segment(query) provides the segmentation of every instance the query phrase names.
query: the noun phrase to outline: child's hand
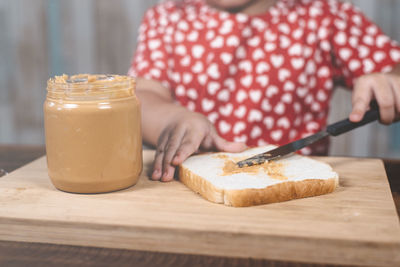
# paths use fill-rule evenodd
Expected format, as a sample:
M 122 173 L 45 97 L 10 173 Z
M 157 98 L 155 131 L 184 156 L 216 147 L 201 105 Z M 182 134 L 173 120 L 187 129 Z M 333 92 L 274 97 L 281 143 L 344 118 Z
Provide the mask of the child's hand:
M 371 74 L 360 77 L 356 82 L 354 88 L 352 98 L 353 109 L 349 117 L 350 121 L 355 122 L 362 120 L 364 114 L 369 108 L 370 101 L 375 98 L 379 106 L 380 116 L 381 123 L 388 124 L 400 118 L 400 75 L 395 72 L 386 74 L 380 73 Z
M 183 162 L 188 157 L 200 149 L 209 150 L 214 149 L 229 152 L 240 152 L 246 149 L 246 145 L 242 143 L 229 142 L 219 136 L 214 127 L 203 115 L 188 111 L 188 112 L 174 119 L 162 132 L 158 140 L 156 155 L 154 163 L 154 169 L 152 175 L 152 180 L 171 181 L 174 175 L 175 167 Z

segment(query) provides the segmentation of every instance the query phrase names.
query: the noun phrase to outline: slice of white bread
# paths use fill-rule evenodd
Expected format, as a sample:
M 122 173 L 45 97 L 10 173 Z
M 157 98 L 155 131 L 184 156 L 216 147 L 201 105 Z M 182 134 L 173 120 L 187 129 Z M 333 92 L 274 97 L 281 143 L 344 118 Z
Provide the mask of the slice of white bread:
M 275 146 L 265 146 L 256 148 L 249 149 L 241 153 L 213 153 L 191 156 L 180 165 L 179 172 L 179 178 L 185 185 L 211 202 L 222 203 L 226 205 L 240 207 L 264 204 L 320 195 L 334 191 L 338 184 L 338 174 L 334 172 L 328 164 L 302 156 L 294 154 L 256 166 L 249 167 L 245 167 L 241 169 L 237 168 L 235 163 L 239 161 L 275 148 Z

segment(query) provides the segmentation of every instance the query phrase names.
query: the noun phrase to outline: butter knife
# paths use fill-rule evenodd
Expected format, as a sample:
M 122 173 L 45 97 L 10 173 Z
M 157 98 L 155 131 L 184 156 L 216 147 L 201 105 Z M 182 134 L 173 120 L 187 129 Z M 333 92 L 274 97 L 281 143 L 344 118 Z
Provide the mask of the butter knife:
M 298 140 L 268 151 L 238 162 L 236 164 L 241 168 L 246 166 L 250 166 L 259 164 L 263 164 L 264 162 L 279 158 L 286 155 L 301 149 L 314 143 L 328 136 L 337 136 L 374 121 L 380 118 L 378 106 L 376 104 L 372 104 L 370 110 L 366 112 L 363 118 L 360 122 L 355 123 L 350 121 L 349 119 L 345 119 L 327 126 L 326 129 L 304 138 Z

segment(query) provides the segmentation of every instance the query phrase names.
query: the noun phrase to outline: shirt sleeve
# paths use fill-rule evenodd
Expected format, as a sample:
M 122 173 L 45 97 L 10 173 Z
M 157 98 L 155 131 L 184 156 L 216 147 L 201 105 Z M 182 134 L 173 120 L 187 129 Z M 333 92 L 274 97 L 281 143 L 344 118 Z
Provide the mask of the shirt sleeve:
M 170 87 L 167 70 L 168 70 L 168 66 L 169 50 L 171 47 L 170 41 L 165 33 L 168 28 L 167 12 L 160 12 L 163 7 L 159 5 L 146 11 L 145 15 L 139 28 L 139 32 L 136 50 L 129 70 L 128 75 L 135 77 L 141 77 L 158 81 L 168 88 Z
M 344 3 L 338 2 L 337 9 L 331 11 L 333 15 L 330 39 L 332 49 L 333 63 L 335 67 L 335 78 L 345 81 L 346 86 L 352 88 L 355 79 L 366 74 L 376 72 L 388 72 L 392 70 L 394 66 L 400 62 L 400 48 L 398 43 L 390 39 L 382 30 L 363 15 L 358 8 L 349 3 Z

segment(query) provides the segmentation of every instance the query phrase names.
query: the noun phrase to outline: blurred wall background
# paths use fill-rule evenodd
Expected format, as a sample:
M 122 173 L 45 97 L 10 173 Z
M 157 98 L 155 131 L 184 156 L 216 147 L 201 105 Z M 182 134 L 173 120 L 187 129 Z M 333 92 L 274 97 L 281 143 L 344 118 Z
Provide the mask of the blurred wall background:
M 51 76 L 62 74 L 87 73 L 111 73 L 126 74 L 136 44 L 137 30 L 144 12 L 149 7 L 156 4 L 157 0 L 14 0 L 0 0 L 0 144 L 44 144 L 42 104 L 45 97 L 46 80 Z M 395 158 L 400 158 L 400 123 L 388 127 L 374 123 L 345 135 L 332 139 L 330 155 L 361 156 Z M 400 0 L 352 0 L 358 6 L 389 35 L 395 40 L 400 41 Z M 330 122 L 345 118 L 351 110 L 351 92 L 338 88 L 335 93 L 330 116 Z

